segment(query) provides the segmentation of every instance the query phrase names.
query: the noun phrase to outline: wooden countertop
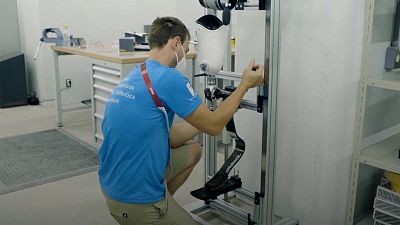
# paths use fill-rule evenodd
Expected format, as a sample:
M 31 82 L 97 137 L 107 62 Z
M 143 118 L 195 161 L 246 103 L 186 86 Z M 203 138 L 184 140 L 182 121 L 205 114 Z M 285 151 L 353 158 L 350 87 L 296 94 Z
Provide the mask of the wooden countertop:
M 100 60 L 122 64 L 129 64 L 140 63 L 144 62 L 147 58 L 149 53 L 148 51 L 140 51 L 125 53 L 121 53 L 116 49 L 110 46 L 108 47 L 93 47 L 83 46 L 75 47 L 55 46 L 51 46 L 52 50 L 63 53 L 76 55 L 83 56 Z M 192 59 L 197 57 L 196 51 L 190 50 L 186 55 L 186 59 Z M 234 52 L 231 54 L 234 55 Z
M 63 53 L 76 55 L 83 56 L 100 60 L 122 64 L 128 64 L 141 63 L 145 61 L 149 55 L 149 51 L 140 51 L 125 53 L 121 53 L 116 49 L 111 47 L 85 47 L 83 46 L 75 47 L 55 46 L 51 46 L 52 50 Z M 196 52 L 188 52 L 186 59 L 192 59 L 196 57 Z

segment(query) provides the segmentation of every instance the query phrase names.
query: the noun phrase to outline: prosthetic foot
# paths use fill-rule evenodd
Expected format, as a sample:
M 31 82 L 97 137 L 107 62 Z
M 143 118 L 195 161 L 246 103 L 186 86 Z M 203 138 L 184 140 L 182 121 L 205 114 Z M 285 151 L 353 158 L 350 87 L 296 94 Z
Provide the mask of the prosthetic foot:
M 218 196 L 229 192 L 242 187 L 242 182 L 240 177 L 238 176 L 232 176 L 232 177 L 226 180 L 226 178 L 223 182 L 218 188 L 213 190 L 209 189 L 205 188 L 207 187 L 200 188 L 191 192 L 190 192 L 192 196 L 201 200 L 206 201 L 212 199 L 217 199 Z

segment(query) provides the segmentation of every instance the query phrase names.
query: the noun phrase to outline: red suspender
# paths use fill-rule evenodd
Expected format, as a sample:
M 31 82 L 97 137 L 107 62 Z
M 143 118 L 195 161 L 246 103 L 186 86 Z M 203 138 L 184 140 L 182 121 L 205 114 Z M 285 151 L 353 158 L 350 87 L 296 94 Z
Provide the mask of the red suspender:
M 156 92 L 155 91 L 153 86 L 150 80 L 148 72 L 146 68 L 146 64 L 144 63 L 142 64 L 141 65 L 141 71 L 147 87 L 151 96 L 152 97 L 154 101 L 158 108 L 159 107 L 163 107 L 163 105 Z
M 142 64 L 141 65 L 141 71 L 147 87 L 152 98 L 156 105 L 157 105 L 158 109 L 162 111 L 165 117 L 166 121 L 167 128 L 168 132 L 170 131 L 168 117 L 167 112 L 161 101 L 158 96 L 150 80 L 148 72 L 146 68 L 146 64 L 144 63 Z

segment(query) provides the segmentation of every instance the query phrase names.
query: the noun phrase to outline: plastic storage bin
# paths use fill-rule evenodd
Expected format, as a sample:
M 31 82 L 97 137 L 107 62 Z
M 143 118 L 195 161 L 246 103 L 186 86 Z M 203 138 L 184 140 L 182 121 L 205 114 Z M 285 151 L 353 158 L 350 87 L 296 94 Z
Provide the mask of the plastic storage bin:
M 378 186 L 375 200 L 374 205 L 374 213 L 373 217 L 375 221 L 375 224 L 392 225 L 400 225 L 400 194 L 399 194 L 384 187 Z
M 386 171 L 385 173 L 385 177 L 386 177 L 390 180 L 393 191 L 398 192 L 396 193 L 400 193 L 400 174 L 393 173 L 393 172 Z
M 374 225 L 390 225 L 390 224 L 377 220 L 376 219 Z

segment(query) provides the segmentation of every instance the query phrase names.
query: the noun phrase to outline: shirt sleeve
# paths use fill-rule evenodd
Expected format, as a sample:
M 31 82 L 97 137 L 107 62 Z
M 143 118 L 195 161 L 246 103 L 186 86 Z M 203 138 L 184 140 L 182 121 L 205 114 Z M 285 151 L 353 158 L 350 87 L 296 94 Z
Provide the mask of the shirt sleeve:
M 183 119 L 190 115 L 201 105 L 202 101 L 198 94 L 194 91 L 188 79 L 175 69 L 171 68 L 166 71 L 160 78 L 160 82 L 159 83 L 161 92 L 159 97 L 164 104 Z

